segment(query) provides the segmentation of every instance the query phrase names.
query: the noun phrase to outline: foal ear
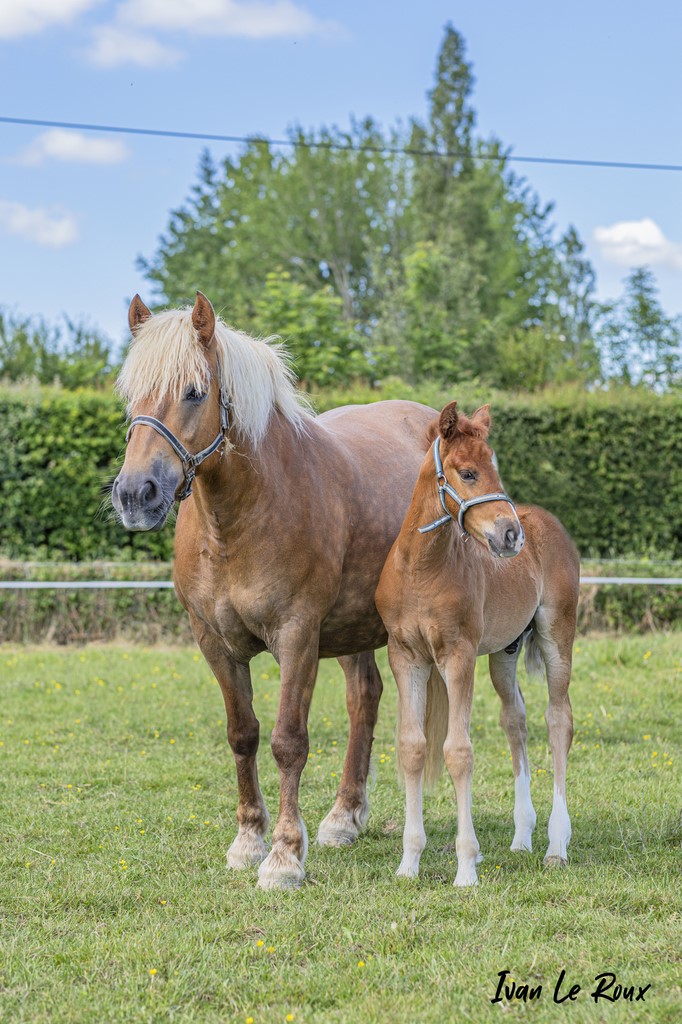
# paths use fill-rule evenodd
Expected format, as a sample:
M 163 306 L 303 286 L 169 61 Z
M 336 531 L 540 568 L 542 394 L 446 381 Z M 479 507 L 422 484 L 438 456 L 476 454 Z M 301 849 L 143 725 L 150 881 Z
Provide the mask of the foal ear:
M 439 420 L 439 431 L 442 438 L 446 441 L 452 439 L 457 431 L 458 416 L 457 407 L 457 402 L 453 401 L 444 407 L 441 412 Z
M 216 320 L 214 310 L 211 303 L 205 295 L 197 290 L 195 303 L 192 313 L 192 323 L 198 335 L 200 341 L 204 347 L 208 348 L 214 338 Z
M 129 327 L 132 335 L 138 327 L 152 316 L 152 313 L 141 299 L 136 293 L 130 304 L 128 316 Z
M 481 435 L 483 439 L 487 439 L 491 426 L 490 405 L 486 404 L 478 409 L 471 417 L 471 421 L 475 426 L 477 430 Z

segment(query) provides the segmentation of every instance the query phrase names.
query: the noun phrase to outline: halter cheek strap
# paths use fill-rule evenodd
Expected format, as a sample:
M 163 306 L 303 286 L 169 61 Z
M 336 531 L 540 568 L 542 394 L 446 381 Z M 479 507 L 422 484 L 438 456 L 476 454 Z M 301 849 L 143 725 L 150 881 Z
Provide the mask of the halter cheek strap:
M 220 363 L 216 358 L 217 370 L 217 378 L 219 385 L 220 431 L 211 444 L 193 456 L 166 425 L 155 417 L 142 415 L 133 418 L 129 426 L 126 436 L 126 445 L 129 441 L 133 428 L 137 425 L 143 425 L 151 427 L 167 441 L 181 460 L 185 482 L 183 490 L 177 500 L 182 501 L 190 495 L 197 468 L 206 459 L 220 448 L 229 430 L 229 410 L 232 404 L 223 394 L 220 384 Z
M 459 510 L 457 520 L 463 534 L 467 533 L 464 524 L 464 515 L 469 508 L 484 503 L 496 501 L 504 501 L 510 504 L 516 515 L 514 503 L 505 493 L 500 492 L 485 494 L 466 500 L 461 497 L 447 480 L 444 473 L 440 452 L 440 435 L 435 440 L 433 448 L 434 459 L 438 488 L 439 499 L 446 515 L 418 529 L 418 533 L 425 533 L 430 532 L 450 521 L 454 521 L 454 518 L 448 510 L 445 500 L 446 494 L 459 505 Z

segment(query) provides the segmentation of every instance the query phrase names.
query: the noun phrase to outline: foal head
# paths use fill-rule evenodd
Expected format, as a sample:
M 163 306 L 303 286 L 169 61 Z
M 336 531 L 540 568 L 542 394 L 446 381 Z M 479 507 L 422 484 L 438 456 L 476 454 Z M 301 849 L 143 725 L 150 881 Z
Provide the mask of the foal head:
M 112 502 L 125 527 L 130 530 L 157 530 L 162 527 L 175 500 L 183 497 L 193 475 L 172 442 L 152 424 L 134 422 L 137 417 L 149 417 L 166 428 L 190 455 L 202 452 L 221 436 L 221 396 L 216 365 L 216 320 L 212 304 L 198 292 L 193 310 L 171 311 L 153 316 L 137 294 L 130 305 L 129 324 L 134 340 L 119 379 L 119 389 L 128 399 L 133 419 L 123 467 L 113 485 Z
M 487 441 L 491 423 L 489 405 L 482 406 L 470 417 L 458 413 L 456 401 L 443 407 L 438 424 L 440 455 L 446 480 L 464 502 L 483 496 L 501 494 L 503 490 L 494 459 L 494 454 Z M 521 551 L 524 541 L 524 533 L 514 507 L 509 501 L 492 499 L 466 508 L 462 522 L 464 530 L 498 557 L 513 557 Z M 460 511 L 455 501 L 446 493 L 444 499 L 447 509 L 457 521 Z

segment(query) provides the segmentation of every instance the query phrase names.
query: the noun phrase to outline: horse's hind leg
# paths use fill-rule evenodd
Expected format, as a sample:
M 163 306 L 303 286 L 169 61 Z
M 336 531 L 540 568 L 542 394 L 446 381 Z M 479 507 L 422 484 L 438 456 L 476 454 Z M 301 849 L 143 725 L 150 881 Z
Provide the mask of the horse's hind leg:
M 493 684 L 502 702 L 500 722 L 507 736 L 511 753 L 515 785 L 514 820 L 515 832 L 511 847 L 511 851 L 532 851 L 532 835 L 536 822 L 536 816 L 530 794 L 530 771 L 526 744 L 527 736 L 525 703 L 518 684 L 516 668 L 521 646 L 515 652 L 510 654 L 503 650 L 489 656 L 489 669 Z
M 343 773 L 334 805 L 319 826 L 317 839 L 320 844 L 334 846 L 350 845 L 355 840 L 366 823 L 369 811 L 367 795 L 367 782 L 372 744 L 382 689 L 382 683 L 373 652 L 367 652 L 359 655 L 340 657 L 339 661 L 346 677 L 346 700 L 350 723 L 350 735 Z
M 534 620 L 537 640 L 546 668 L 549 697 L 546 718 L 550 745 L 553 757 L 554 777 L 553 805 L 548 827 L 549 844 L 544 860 L 547 865 L 565 865 L 567 861 L 567 849 L 571 834 L 571 825 L 566 802 L 566 763 L 573 736 L 573 717 L 568 691 L 570 681 L 572 661 L 572 647 L 575 634 L 575 606 L 557 609 L 540 606 Z
M 197 620 L 191 617 L 192 630 L 202 652 L 220 685 L 226 708 L 228 741 L 235 759 L 238 789 L 238 833 L 227 853 L 227 866 L 235 870 L 259 864 L 268 854 L 263 838 L 268 831 L 269 817 L 259 786 L 256 759 L 259 742 L 259 723 L 254 713 L 252 703 L 253 692 L 248 665 L 235 662 L 228 654 L 220 637 L 206 628 Z

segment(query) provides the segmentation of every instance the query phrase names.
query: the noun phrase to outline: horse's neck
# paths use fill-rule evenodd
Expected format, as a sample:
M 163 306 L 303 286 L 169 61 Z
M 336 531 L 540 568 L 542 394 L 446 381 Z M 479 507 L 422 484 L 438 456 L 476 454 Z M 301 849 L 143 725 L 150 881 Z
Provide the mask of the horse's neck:
M 288 493 L 297 483 L 284 468 L 293 449 L 300 446 L 294 427 L 280 414 L 274 411 L 264 439 L 256 445 L 237 436 L 231 438 L 232 443 L 205 464 L 204 471 L 197 475 L 193 489 L 196 507 L 201 520 L 213 530 L 217 527 L 222 535 L 234 531 L 243 532 L 244 525 L 252 520 L 260 506 L 268 505 L 271 512 L 288 499 Z M 261 527 L 268 528 L 261 520 Z
M 435 474 L 430 466 L 428 473 L 422 471 L 415 487 L 411 503 L 400 533 L 399 545 L 401 553 L 412 567 L 421 571 L 438 571 L 447 567 L 451 562 L 467 556 L 466 545 L 457 521 L 448 521 L 431 531 L 424 534 L 419 533 L 419 528 L 429 524 L 443 517 L 444 511 L 439 499 Z

